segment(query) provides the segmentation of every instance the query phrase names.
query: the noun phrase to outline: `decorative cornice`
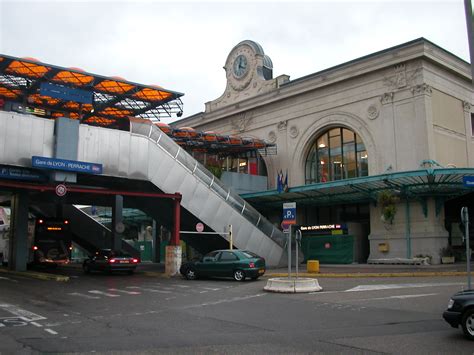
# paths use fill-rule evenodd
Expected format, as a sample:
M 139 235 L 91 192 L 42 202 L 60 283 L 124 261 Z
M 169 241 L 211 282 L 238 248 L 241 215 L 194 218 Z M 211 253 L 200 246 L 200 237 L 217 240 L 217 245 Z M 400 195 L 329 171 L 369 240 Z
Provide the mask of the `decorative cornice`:
M 410 88 L 410 90 L 414 96 L 423 95 L 431 96 L 432 94 L 432 87 L 424 83 L 423 84 L 417 85 Z
M 235 119 L 231 120 L 231 125 L 233 129 L 241 133 L 244 132 L 251 123 L 253 119 L 253 111 L 248 111 L 246 112 L 240 113 Z
M 463 101 L 462 104 L 463 104 L 463 108 L 465 112 L 470 112 L 471 110 L 471 104 L 469 102 L 465 101 Z
M 388 104 L 393 103 L 394 95 L 394 93 L 392 92 L 387 92 L 389 93 L 384 93 L 380 98 L 381 103 L 384 105 Z
M 281 121 L 277 124 L 277 128 L 279 131 L 283 131 L 287 129 L 287 126 L 288 122 L 286 119 L 285 121 Z
M 409 85 L 414 85 L 418 76 L 421 74 L 421 68 L 419 68 L 410 73 L 407 74 L 406 67 L 404 63 L 393 66 L 393 70 L 391 75 L 384 77 L 385 86 L 392 90 L 401 89 Z

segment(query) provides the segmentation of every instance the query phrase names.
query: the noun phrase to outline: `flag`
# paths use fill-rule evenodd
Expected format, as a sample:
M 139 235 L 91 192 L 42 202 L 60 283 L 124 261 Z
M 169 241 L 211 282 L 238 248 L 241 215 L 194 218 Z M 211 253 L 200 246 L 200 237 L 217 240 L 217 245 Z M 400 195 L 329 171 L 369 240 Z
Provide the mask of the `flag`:
M 282 188 L 283 191 L 286 192 L 288 191 L 288 171 L 286 171 L 286 173 L 284 181 Z
M 283 174 L 281 170 L 280 171 L 277 176 L 277 190 L 279 193 L 283 192 Z

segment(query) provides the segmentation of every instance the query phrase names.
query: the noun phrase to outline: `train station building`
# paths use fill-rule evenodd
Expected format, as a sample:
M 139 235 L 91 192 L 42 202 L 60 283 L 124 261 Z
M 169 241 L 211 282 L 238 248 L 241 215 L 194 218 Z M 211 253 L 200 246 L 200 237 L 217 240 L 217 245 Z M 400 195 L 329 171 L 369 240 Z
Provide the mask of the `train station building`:
M 169 239 L 165 257 L 170 274 L 177 273 L 183 253 L 181 239 L 197 254 L 227 247 L 231 241 L 236 248 L 247 249 L 264 257 L 271 268 L 286 263 L 286 230 L 290 222 L 299 225 L 303 233 L 302 247 L 305 260 L 318 259 L 323 263 L 414 262 L 419 259 L 439 264 L 444 247 L 461 250 L 463 245 L 459 207 L 465 206 L 474 211 L 471 179 L 474 175 L 473 94 L 469 64 L 425 39 L 421 38 L 293 80 L 287 74 L 273 78 L 273 62 L 258 43 L 246 39 L 232 48 L 225 62 L 223 75 L 228 79 L 222 96 L 205 104 L 205 111 L 183 118 L 182 93 L 151 85 L 138 84 L 120 77 L 106 77 L 75 68 L 63 68 L 30 58 L 0 57 L 0 193 L 2 205 L 11 208 L 9 242 L 10 267 L 20 270 L 27 267 L 27 221 L 32 215 L 69 218 L 74 242 L 89 252 L 106 247 L 141 253 L 123 239 L 134 216 L 148 216 L 138 224 L 142 231 L 151 220 L 155 253 L 167 232 Z M 106 227 L 92 210 L 110 210 L 110 222 Z M 282 215 L 285 203 L 295 206 L 291 222 Z M 170 126 L 159 122 L 162 117 L 178 117 Z M 198 223 L 204 231 L 195 233 Z
M 227 83 L 221 96 L 205 104 L 205 111 L 172 123 L 173 127 L 188 126 L 199 129 L 264 139 L 276 145 L 278 154 L 263 157 L 270 190 L 245 193 L 241 196 L 277 225 L 282 221 L 282 203 L 296 202 L 297 224 L 303 226 L 303 248 L 306 258 L 315 258 L 328 262 L 395 262 L 402 260 L 409 262 L 416 257 L 426 258 L 433 263 L 439 263 L 442 248 L 448 245 L 462 249 L 459 206 L 473 206 L 473 194 L 463 181 L 474 174 L 474 126 L 471 76 L 469 64 L 426 39 L 421 38 L 293 80 L 287 74 L 273 78 L 273 63 L 260 44 L 244 40 L 233 48 L 226 59 L 222 75 L 226 75 Z

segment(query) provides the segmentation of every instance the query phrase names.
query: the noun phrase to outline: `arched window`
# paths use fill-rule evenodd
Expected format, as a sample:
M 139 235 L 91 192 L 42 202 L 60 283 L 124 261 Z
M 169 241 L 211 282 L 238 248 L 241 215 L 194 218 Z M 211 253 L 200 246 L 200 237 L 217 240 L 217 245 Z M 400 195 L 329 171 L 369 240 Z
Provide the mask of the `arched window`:
M 307 184 L 331 181 L 364 176 L 368 176 L 368 157 L 365 145 L 358 134 L 349 129 L 340 127 L 330 129 L 319 135 L 315 142 L 310 149 L 306 162 L 305 173 L 305 183 Z

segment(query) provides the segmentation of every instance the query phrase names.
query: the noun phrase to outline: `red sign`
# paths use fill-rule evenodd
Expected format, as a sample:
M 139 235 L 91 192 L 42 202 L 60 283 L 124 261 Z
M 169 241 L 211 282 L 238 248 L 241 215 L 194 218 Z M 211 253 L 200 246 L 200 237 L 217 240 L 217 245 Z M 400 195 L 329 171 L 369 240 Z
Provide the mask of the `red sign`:
M 66 185 L 62 184 L 58 184 L 55 189 L 56 194 L 61 197 L 67 194 L 67 189 Z
M 290 228 L 290 225 L 295 223 L 289 223 L 289 222 L 284 220 L 284 221 L 281 222 L 281 226 L 283 231 L 286 232 L 288 232 Z
M 203 232 L 204 228 L 204 227 L 203 223 L 197 223 L 196 226 L 196 231 L 199 232 Z

